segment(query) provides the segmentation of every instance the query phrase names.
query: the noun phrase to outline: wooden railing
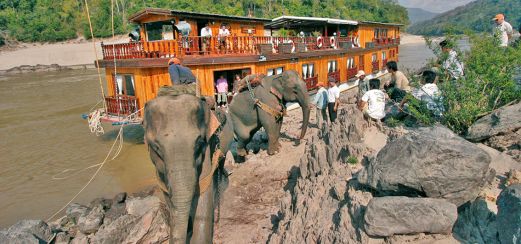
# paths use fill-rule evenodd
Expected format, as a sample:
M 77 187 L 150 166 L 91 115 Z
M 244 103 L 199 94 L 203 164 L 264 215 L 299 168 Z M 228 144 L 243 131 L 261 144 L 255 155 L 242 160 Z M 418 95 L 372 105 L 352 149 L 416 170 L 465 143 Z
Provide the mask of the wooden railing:
M 379 71 L 380 70 L 379 65 L 379 61 L 377 60 L 373 62 L 372 63 L 372 72 L 375 73 Z
M 215 36 L 209 37 L 193 36 L 195 37 L 180 37 L 176 40 L 166 40 L 112 44 L 107 44 L 101 43 L 102 51 L 104 60 L 117 59 L 152 58 L 157 58 L 180 57 L 188 55 L 216 55 L 239 54 L 260 54 L 259 44 L 271 44 L 273 53 L 287 53 L 279 47 L 283 44 L 291 44 L 293 52 L 298 52 L 339 48 L 339 42 L 344 41 L 353 41 L 354 37 L 324 37 L 320 38 L 314 37 L 282 37 L 260 36 L 232 36 L 221 38 Z
M 348 68 L 347 71 L 347 80 L 351 79 L 351 78 L 355 77 L 356 73 L 357 75 L 358 69 L 357 67 L 352 67 L 354 68 Z
M 314 76 L 316 77 L 312 77 L 304 79 L 304 80 L 306 83 L 307 88 L 308 90 L 312 90 L 316 88 L 318 84 L 318 76 Z
M 340 72 L 339 70 L 337 71 L 329 72 L 328 75 L 328 81 L 329 79 L 330 78 L 334 79 L 337 83 L 340 82 Z
M 400 43 L 400 38 L 387 37 L 384 37 L 380 38 L 373 38 L 373 42 L 375 45 L 376 46 L 393 45 L 399 45 Z
M 111 96 L 109 97 L 105 97 L 105 100 L 107 108 L 107 113 L 110 115 L 119 116 L 117 117 L 127 116 L 139 110 L 139 108 L 137 98 L 128 96 Z

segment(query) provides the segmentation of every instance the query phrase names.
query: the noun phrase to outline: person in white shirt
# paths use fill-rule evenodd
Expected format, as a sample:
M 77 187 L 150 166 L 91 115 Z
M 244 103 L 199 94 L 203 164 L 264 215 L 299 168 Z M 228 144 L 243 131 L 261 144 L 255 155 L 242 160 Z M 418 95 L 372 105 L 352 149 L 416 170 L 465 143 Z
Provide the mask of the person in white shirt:
M 209 45 L 210 45 L 210 39 L 212 36 L 212 31 L 208 23 L 206 23 L 204 28 L 201 29 L 202 48 L 203 53 L 207 53 Z
M 371 79 L 369 82 L 370 90 L 363 95 L 361 101 L 358 105 L 360 110 L 363 112 L 365 117 L 368 118 L 379 121 L 385 117 L 385 94 L 380 88 L 380 79 Z
M 227 29 L 226 25 L 223 24 L 219 30 L 218 37 L 219 46 L 222 52 L 227 50 L 227 38 L 230 34 L 229 30 Z
M 329 81 L 329 88 L 327 92 L 328 106 L 328 111 L 331 124 L 332 123 L 336 120 L 337 115 L 337 111 L 339 103 L 340 89 L 337 87 L 336 82 L 334 79 L 330 78 Z
M 439 43 L 442 50 L 442 52 L 448 54 L 447 58 L 444 62 L 443 60 L 442 66 L 450 77 L 450 79 L 456 79 L 454 80 L 460 79 L 463 75 L 464 77 L 464 64 L 459 60 L 457 52 L 453 49 L 453 44 L 448 41 L 449 40 L 445 40 Z
M 510 40 L 512 40 L 513 33 L 513 29 L 510 23 L 506 22 L 505 20 L 505 16 L 502 14 L 498 14 L 493 18 L 494 22 L 495 20 L 496 26 L 494 34 L 500 41 L 500 46 L 503 47 L 507 47 L 509 43 Z

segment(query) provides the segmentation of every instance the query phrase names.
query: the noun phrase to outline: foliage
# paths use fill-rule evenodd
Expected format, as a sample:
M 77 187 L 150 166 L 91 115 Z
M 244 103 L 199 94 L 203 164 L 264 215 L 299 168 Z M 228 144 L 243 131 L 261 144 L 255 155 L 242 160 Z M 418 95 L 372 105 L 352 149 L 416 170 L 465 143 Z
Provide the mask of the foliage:
M 347 159 L 347 163 L 352 165 L 356 165 L 358 163 L 358 159 L 354 156 L 349 156 Z
M 245 16 L 250 12 L 256 17 L 273 18 L 282 15 L 312 16 L 387 22 L 408 23 L 407 10 L 393 1 L 381 0 L 277 0 L 201 0 L 197 1 L 189 0 L 87 0 L 95 37 L 104 37 L 112 35 L 111 3 L 114 3 L 114 30 L 116 34 L 122 34 L 132 29 L 127 23 L 128 17 L 146 7 L 173 9 L 209 13 L 214 13 L 230 15 Z M 0 1 L 0 31 L 7 30 L 10 37 L 20 41 L 28 42 L 39 41 L 58 41 L 75 38 L 80 34 L 90 39 L 90 29 L 87 19 L 85 1 L 81 0 L 63 0 L 59 1 L 47 0 L 10 0 L 8 1 Z
M 439 15 L 429 20 L 417 23 L 409 27 L 407 31 L 414 34 L 423 35 L 433 35 L 437 36 L 446 34 L 449 29 L 453 29 L 454 33 L 458 34 L 462 34 L 469 30 L 475 32 L 490 32 L 494 26 L 492 19 L 496 14 L 501 13 L 505 14 L 507 21 L 514 26 L 518 26 L 521 25 L 521 1 L 517 0 L 504 0 L 500 1 L 496 0 L 477 0 L 466 5 Z
M 443 67 L 437 67 L 440 80 L 438 86 L 443 97 L 442 103 L 445 111 L 441 118 L 436 118 L 431 111 L 425 109 L 412 98 L 409 104 L 411 115 L 423 123 L 431 123 L 438 121 L 444 124 L 457 133 L 464 134 L 473 123 L 482 116 L 502 106 L 521 99 L 521 84 L 516 82 L 515 74 L 519 75 L 521 64 L 521 47 L 513 47 L 503 48 L 499 47 L 498 40 L 490 36 L 480 35 L 474 35 L 470 37 L 471 49 L 465 56 L 460 52 L 459 56 L 465 64 L 465 77 L 457 80 L 449 80 Z M 441 64 L 447 57 L 432 42 L 428 41 L 428 45 L 432 47 Z M 456 41 L 456 36 L 450 36 L 446 38 L 452 42 Z

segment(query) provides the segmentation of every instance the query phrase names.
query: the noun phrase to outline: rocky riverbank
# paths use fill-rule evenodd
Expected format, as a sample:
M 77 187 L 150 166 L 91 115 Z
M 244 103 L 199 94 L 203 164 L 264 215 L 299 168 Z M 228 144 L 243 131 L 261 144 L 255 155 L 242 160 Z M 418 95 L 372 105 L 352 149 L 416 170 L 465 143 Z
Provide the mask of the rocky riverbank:
M 222 199 L 219 222 L 215 226 L 215 243 L 453 243 L 465 242 L 478 243 L 515 243 L 508 241 L 518 237 L 521 230 L 521 185 L 519 185 L 521 164 L 513 160 L 511 156 L 480 143 L 472 143 L 439 126 L 428 128 L 385 128 L 380 129 L 364 121 L 362 114 L 352 105 L 354 90 L 344 94 L 338 122 L 327 128 L 311 127 L 305 139 L 307 143 L 294 147 L 291 142 L 299 132 L 301 114 L 299 110 L 290 111 L 282 129 L 282 153 L 272 156 L 265 154 L 266 140 L 261 132 L 249 146 L 252 152 L 244 164 L 233 164 L 230 154 L 225 165 L 231 171 L 230 184 Z M 49 223 L 41 221 L 22 221 L 0 232 L 0 243 L 10 243 L 17 240 L 25 240 L 29 242 L 48 241 L 52 243 L 165 243 L 168 239 L 168 212 L 157 188 L 152 188 L 141 193 L 127 196 L 124 192 L 111 199 L 95 199 L 87 207 L 76 204 L 69 205 L 64 217 Z M 498 121 L 512 120 L 508 112 L 500 112 L 504 117 Z

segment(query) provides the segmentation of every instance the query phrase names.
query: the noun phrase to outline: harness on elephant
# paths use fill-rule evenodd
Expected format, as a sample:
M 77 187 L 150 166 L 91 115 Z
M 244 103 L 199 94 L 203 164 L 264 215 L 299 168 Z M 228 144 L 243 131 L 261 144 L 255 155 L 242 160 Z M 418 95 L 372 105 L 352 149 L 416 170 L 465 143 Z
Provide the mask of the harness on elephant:
M 270 93 L 274 95 L 277 99 L 279 103 L 280 109 L 275 109 L 256 98 L 251 85 L 249 81 L 247 79 L 246 81 L 247 87 L 251 98 L 254 102 L 255 105 L 266 112 L 271 115 L 278 121 L 282 120 L 282 119 L 286 114 L 286 110 L 285 106 L 282 101 L 282 96 L 279 92 L 272 88 L 270 89 Z
M 213 176 L 215 172 L 219 166 L 219 160 L 224 156 L 222 152 L 219 147 L 218 135 L 219 135 L 223 125 L 226 123 L 226 119 L 224 118 L 219 119 L 213 112 L 210 112 L 210 119 L 208 127 L 209 127 L 207 138 L 211 138 L 215 136 L 217 137 L 216 147 L 214 152 L 212 155 L 211 165 L 211 169 L 208 175 L 203 178 L 199 180 L 199 194 L 203 194 L 208 189 L 212 182 Z

